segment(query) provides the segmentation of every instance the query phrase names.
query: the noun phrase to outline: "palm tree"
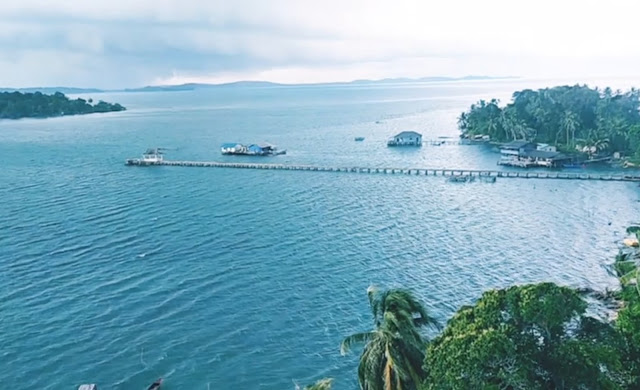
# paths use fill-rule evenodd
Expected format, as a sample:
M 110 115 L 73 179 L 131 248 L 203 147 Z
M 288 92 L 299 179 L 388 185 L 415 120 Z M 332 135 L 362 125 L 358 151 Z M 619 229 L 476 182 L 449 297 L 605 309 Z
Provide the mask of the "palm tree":
M 562 120 L 562 126 L 566 133 L 566 142 L 567 146 L 573 148 L 575 141 L 575 131 L 580 125 L 578 117 L 574 112 L 567 110 Z M 571 133 L 571 138 L 569 137 Z
M 586 139 L 582 139 L 578 140 L 578 146 L 581 151 L 587 153 L 592 158 L 592 155 L 605 150 L 609 147 L 609 139 L 602 136 L 596 131 L 590 130 Z
M 307 386 L 305 386 L 303 390 L 331 390 L 331 388 L 333 380 L 332 378 L 323 378 L 325 379 L 318 380 L 315 384 Z M 296 385 L 296 390 L 300 390 L 300 386 Z
M 362 390 L 416 390 L 425 376 L 423 365 L 426 342 L 418 331 L 418 327 L 428 325 L 437 325 L 436 321 L 427 314 L 426 310 L 422 305 L 410 292 L 400 289 L 393 289 L 381 291 L 371 286 L 367 291 L 375 327 L 373 331 L 355 334 L 345 338 L 341 344 L 341 353 L 346 354 L 354 344 L 364 344 L 364 349 L 361 356 L 358 371 L 359 382 Z

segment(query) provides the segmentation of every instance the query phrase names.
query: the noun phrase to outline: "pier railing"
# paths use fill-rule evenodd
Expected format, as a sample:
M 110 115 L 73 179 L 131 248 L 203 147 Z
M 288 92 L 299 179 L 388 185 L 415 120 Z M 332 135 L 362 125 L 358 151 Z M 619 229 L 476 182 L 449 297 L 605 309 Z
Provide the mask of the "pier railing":
M 376 174 L 397 174 L 431 176 L 489 177 L 504 178 L 545 179 L 580 180 L 620 181 L 633 182 L 640 182 L 640 174 L 605 174 L 583 173 L 549 172 L 506 171 L 492 170 L 452 169 L 417 168 L 365 167 L 354 166 L 350 167 L 305 165 L 294 164 L 237 163 L 229 162 L 189 161 L 175 161 L 165 160 L 151 165 L 158 165 L 180 167 L 199 167 L 243 169 L 282 170 L 327 172 L 342 172 Z M 130 163 L 127 165 L 146 165 L 142 164 Z

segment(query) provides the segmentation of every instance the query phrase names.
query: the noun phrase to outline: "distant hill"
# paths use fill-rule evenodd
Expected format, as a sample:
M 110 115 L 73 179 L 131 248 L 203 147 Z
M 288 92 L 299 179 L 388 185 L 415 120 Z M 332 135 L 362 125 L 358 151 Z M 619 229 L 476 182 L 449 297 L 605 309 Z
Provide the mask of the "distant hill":
M 29 93 L 40 92 L 44 94 L 53 94 L 59 92 L 65 94 L 97 93 L 104 92 L 104 90 L 92 88 L 84 88 L 62 87 L 31 87 L 27 88 L 0 88 L 0 92 L 14 92 Z
M 177 85 L 144 86 L 146 87 L 125 89 L 124 92 L 147 92 L 170 91 L 188 91 L 200 89 L 207 89 L 225 87 L 266 87 L 284 85 L 275 83 L 263 81 L 239 81 L 237 82 L 218 84 L 194 83 L 189 83 Z
M 409 83 L 422 82 L 426 83 L 431 82 L 463 81 L 484 80 L 514 79 L 518 77 L 508 76 L 502 77 L 480 76 L 466 76 L 462 77 L 438 77 L 408 78 L 391 78 L 376 80 L 356 80 L 351 82 L 347 82 L 343 84 L 368 84 L 391 83 Z
M 265 87 L 288 86 L 311 86 L 334 85 L 369 84 L 395 84 L 399 83 L 434 82 L 459 81 L 488 80 L 511 79 L 518 78 L 509 76 L 505 77 L 475 76 L 455 77 L 426 77 L 414 79 L 410 78 L 392 78 L 376 80 L 356 80 L 348 82 L 315 83 L 301 84 L 285 84 L 262 81 L 242 81 L 220 84 L 190 83 L 178 85 L 153 86 L 131 89 L 126 89 L 127 92 L 144 92 L 167 91 L 182 91 L 197 90 L 217 88 L 244 87 Z
M 265 81 L 241 81 L 218 84 L 196 83 L 188 83 L 177 85 L 156 85 L 137 88 L 132 88 L 113 90 L 106 90 L 94 88 L 50 87 L 40 87 L 20 88 L 16 89 L 10 88 L 0 88 L 0 92 L 12 92 L 16 91 L 26 93 L 40 92 L 46 94 L 51 94 L 58 92 L 65 94 L 79 94 L 109 92 L 156 92 L 187 91 L 220 88 L 250 87 L 309 86 L 335 85 L 382 84 L 421 83 L 456 81 L 490 80 L 511 79 L 518 78 L 510 76 L 502 77 L 479 76 L 467 76 L 463 77 L 426 77 L 413 79 L 411 78 L 391 78 L 376 80 L 356 80 L 348 82 L 315 83 L 299 84 L 284 84 Z

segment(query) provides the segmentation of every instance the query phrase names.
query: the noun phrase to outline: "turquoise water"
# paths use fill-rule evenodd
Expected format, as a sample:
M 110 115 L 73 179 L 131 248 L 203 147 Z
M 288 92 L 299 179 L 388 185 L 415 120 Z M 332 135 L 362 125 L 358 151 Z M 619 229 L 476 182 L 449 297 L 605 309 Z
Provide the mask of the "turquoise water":
M 508 96 L 522 81 L 373 87 L 303 87 L 93 95 L 128 106 L 129 111 L 106 115 L 0 122 L 0 359 L 0 384 L 7 389 L 75 389 L 80 383 L 97 383 L 101 389 L 143 389 L 158 376 L 166 377 L 166 389 L 290 389 L 326 376 L 335 377 L 336 390 L 356 389 L 357 353 L 342 358 L 337 348 L 343 336 L 371 327 L 365 292 L 368 284 L 411 287 L 443 323 L 462 304 L 471 303 L 484 289 L 547 280 L 574 286 L 614 288 L 617 281 L 606 272 L 627 224 L 639 221 L 638 186 L 624 183 L 523 180 L 499 180 L 495 183 L 453 184 L 440 177 L 397 176 L 156 167 L 124 167 L 123 162 L 151 146 L 171 147 L 167 159 L 254 160 L 219 156 L 218 144 L 229 141 L 248 142 L 270 141 L 289 151 L 266 161 L 315 164 L 414 167 L 496 168 L 497 155 L 479 146 L 447 146 L 389 150 L 383 142 L 394 132 L 412 128 L 431 138 L 456 135 L 456 115 L 479 97 Z M 366 136 L 365 142 L 353 142 L 355 136 Z

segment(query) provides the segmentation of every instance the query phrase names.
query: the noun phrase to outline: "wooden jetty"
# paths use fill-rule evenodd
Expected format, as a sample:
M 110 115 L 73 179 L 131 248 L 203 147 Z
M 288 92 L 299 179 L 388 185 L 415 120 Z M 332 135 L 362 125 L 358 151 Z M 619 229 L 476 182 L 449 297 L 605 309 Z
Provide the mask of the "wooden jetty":
M 195 167 L 247 169 L 276 170 L 334 172 L 342 172 L 376 174 L 398 174 L 428 176 L 443 176 L 447 177 L 454 176 L 481 177 L 535 179 L 582 180 L 616 181 L 627 182 L 640 182 L 640 174 L 605 174 L 583 173 L 551 172 L 500 171 L 492 170 L 448 169 L 419 168 L 349 167 L 325 166 L 286 164 L 252 163 L 217 162 L 199 161 L 181 161 L 161 160 L 151 164 L 145 163 L 135 163 L 140 160 L 127 160 L 127 165 L 152 166 Z

